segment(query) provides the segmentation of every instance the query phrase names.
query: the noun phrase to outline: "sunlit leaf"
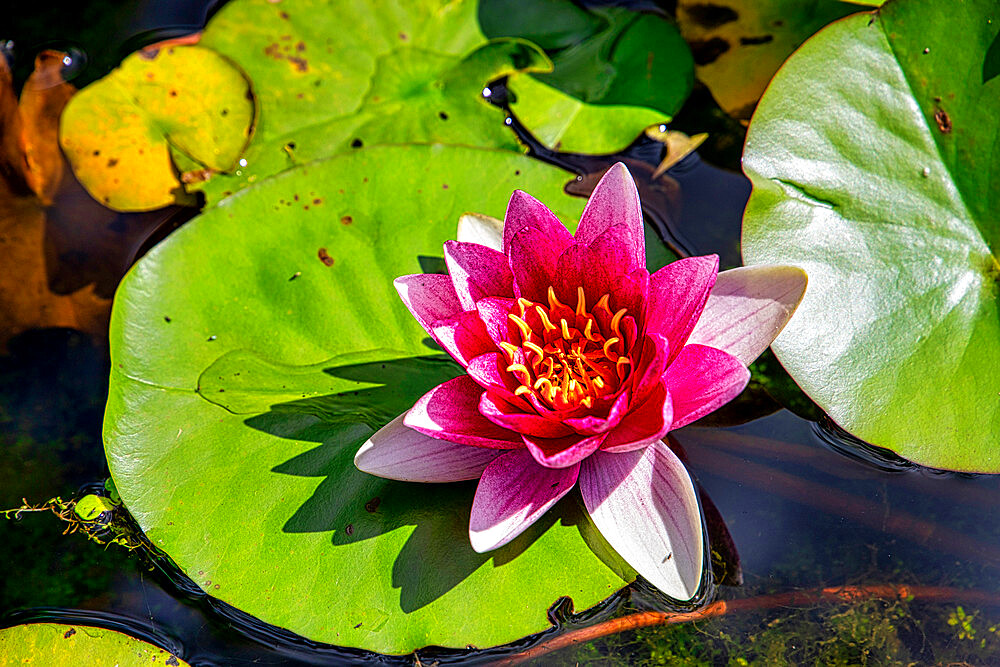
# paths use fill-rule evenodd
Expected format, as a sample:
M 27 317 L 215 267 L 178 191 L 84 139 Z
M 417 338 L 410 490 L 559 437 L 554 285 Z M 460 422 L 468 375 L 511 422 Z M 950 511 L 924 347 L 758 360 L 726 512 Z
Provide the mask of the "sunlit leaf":
M 252 128 L 254 105 L 248 80 L 230 61 L 209 49 L 198 46 L 168 45 L 159 48 L 153 47 L 127 57 L 115 71 L 81 91 L 67 107 L 61 122 L 61 144 L 78 177 L 95 199 L 116 210 L 149 210 L 185 200 L 181 180 L 206 178 L 206 174 L 184 177 L 177 172 L 170 155 L 183 155 L 189 162 L 183 167 L 190 171 L 225 172 L 235 170 Z
M 429 388 L 461 371 L 426 344 L 426 335 L 399 300 L 391 281 L 398 275 L 421 271 L 421 258 L 440 256 L 442 241 L 455 237 L 458 218 L 469 209 L 501 218 L 513 188 L 528 188 L 567 221 L 576 220 L 585 201 L 563 193 L 568 173 L 513 152 L 437 145 L 364 148 L 264 180 L 229 198 L 181 228 L 139 262 L 118 291 L 111 330 L 113 370 L 104 436 L 110 468 L 123 501 L 148 537 L 208 593 L 260 619 L 315 640 L 390 653 L 406 653 L 430 644 L 457 647 L 498 645 L 550 627 L 546 611 L 560 596 L 570 596 L 579 610 L 596 604 L 634 577 L 599 537 L 573 497 L 520 539 L 491 554 L 476 554 L 469 543 L 468 522 L 475 484 L 417 485 L 388 481 L 358 472 L 352 458 L 365 439 Z M 268 224 L 245 224 L 264 215 Z
M 795 317 L 774 344 L 775 353 L 799 385 L 840 425 L 858 437 L 927 466 L 969 471 L 1000 472 L 1000 373 L 1000 310 L 997 305 L 1000 280 L 1000 187 L 1000 80 L 980 77 L 988 52 L 1000 29 L 1000 8 L 990 0 L 951 4 L 898 0 L 883 5 L 877 14 L 861 14 L 832 25 L 804 45 L 778 74 L 753 118 L 743 164 L 755 187 L 744 220 L 743 252 L 747 262 L 798 264 L 809 273 L 809 289 Z
M 83 664 L 104 665 L 166 665 L 176 667 L 185 667 L 189 664 L 166 650 L 119 632 L 85 625 L 49 623 L 31 623 L 0 629 L 0 663 L 7 665 L 35 665 L 42 667 Z

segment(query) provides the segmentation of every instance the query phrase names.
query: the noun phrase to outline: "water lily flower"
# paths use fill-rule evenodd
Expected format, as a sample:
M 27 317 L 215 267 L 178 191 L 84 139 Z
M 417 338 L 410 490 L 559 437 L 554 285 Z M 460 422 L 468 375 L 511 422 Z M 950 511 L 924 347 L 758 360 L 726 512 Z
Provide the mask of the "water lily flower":
M 624 165 L 618 163 L 605 174 L 589 199 L 574 236 L 542 203 L 520 190 L 512 194 L 502 226 L 476 216 L 462 218 L 458 240 L 444 243 L 447 274 L 406 275 L 394 281 L 401 298 L 422 326 L 468 373 L 433 388 L 407 412 L 371 436 L 354 458 L 359 470 L 402 481 L 441 482 L 480 479 L 471 508 L 470 541 L 477 553 L 493 550 L 514 539 L 578 484 L 588 514 L 607 541 L 638 573 L 666 594 L 683 601 L 696 596 L 702 577 L 704 548 L 701 513 L 692 480 L 681 461 L 662 440 L 669 431 L 691 423 L 739 395 L 751 377 L 747 367 L 778 335 L 804 294 L 806 275 L 795 267 L 746 267 L 719 273 L 717 255 L 679 260 L 650 275 L 646 269 L 642 214 L 636 186 Z

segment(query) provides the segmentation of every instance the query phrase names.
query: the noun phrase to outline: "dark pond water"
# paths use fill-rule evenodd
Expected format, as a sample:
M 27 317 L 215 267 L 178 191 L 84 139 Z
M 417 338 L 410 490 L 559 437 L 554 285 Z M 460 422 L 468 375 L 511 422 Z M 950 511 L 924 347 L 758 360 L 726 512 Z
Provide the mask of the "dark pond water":
M 538 664 L 761 665 L 1000 664 L 1000 517 L 1000 478 L 943 473 L 914 467 L 844 437 L 829 422 L 804 420 L 757 389 L 715 420 L 728 426 L 693 426 L 674 433 L 695 477 L 732 538 L 728 547 L 714 529 L 718 579 L 742 585 L 719 585 L 709 613 L 720 615 L 685 624 L 633 627 L 658 618 L 638 615 L 656 607 L 641 590 L 625 591 L 603 610 L 578 616 L 556 611 L 561 629 L 490 653 L 419 652 L 421 664 L 531 658 Z M 0 523 L 0 627 L 38 619 L 61 619 L 119 629 L 169 649 L 195 665 L 328 664 L 382 661 L 375 656 L 318 645 L 259 623 L 204 595 L 180 573 L 143 551 L 100 546 L 79 533 L 64 536 L 65 523 L 41 511 Z M 108 363 L 105 352 L 74 331 L 48 330 L 20 334 L 0 358 L 0 509 L 77 495 L 107 476 L 100 436 Z M 19 9 L 5 20 L 0 40 L 13 39 L 19 80 L 35 51 L 52 46 L 73 52 L 81 84 L 100 76 L 117 58 L 143 44 L 201 27 L 211 2 L 52 3 Z M 680 198 L 666 197 L 650 218 L 669 243 L 686 253 L 720 252 L 727 264 L 737 263 L 739 219 L 749 186 L 737 172 L 740 127 L 724 118 L 704 91 L 697 91 L 674 125 L 675 129 L 716 133 L 700 154 L 671 170 Z M 607 162 L 540 152 L 537 156 L 589 174 Z M 809 403 L 788 387 L 768 386 L 798 413 L 809 414 Z M 144 227 L 150 235 L 168 231 L 178 220 L 161 217 Z M 629 156 L 657 161 L 640 145 Z M 414 656 L 387 661 L 414 663 Z M 562 640 L 569 645 L 547 653 Z M 591 627 L 591 636 L 573 633 Z

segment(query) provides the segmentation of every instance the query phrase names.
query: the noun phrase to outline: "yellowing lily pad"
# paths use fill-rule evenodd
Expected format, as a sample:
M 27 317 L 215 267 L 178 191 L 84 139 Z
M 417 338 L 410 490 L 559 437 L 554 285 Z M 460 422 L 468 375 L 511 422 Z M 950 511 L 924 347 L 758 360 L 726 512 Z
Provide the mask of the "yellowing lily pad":
M 740 119 L 749 119 L 761 95 L 775 73 L 788 56 L 811 35 L 832 21 L 865 8 L 852 3 L 827 0 L 711 0 L 679 0 L 677 4 L 677 19 L 682 35 L 690 43 L 694 54 L 696 76 L 709 88 L 717 102 L 726 112 Z
M 117 210 L 150 210 L 184 200 L 182 180 L 206 178 L 206 173 L 233 171 L 249 139 L 255 110 L 248 80 L 228 59 L 209 49 L 198 46 L 169 45 L 136 53 L 125 59 L 117 70 L 78 93 L 68 104 L 61 121 L 61 144 L 78 178 L 95 199 Z M 176 170 L 170 154 L 183 155 L 193 173 L 185 177 Z
M 35 665 L 39 667 L 49 667 L 60 665 L 159 665 L 178 667 L 187 667 L 188 663 L 166 650 L 119 632 L 85 625 L 50 623 L 32 623 L 0 629 L 0 665 Z

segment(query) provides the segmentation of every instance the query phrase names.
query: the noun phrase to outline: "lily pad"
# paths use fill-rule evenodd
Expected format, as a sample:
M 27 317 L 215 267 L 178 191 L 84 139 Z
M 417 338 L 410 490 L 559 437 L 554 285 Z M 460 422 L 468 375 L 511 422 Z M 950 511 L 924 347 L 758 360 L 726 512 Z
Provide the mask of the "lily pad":
M 170 46 L 138 52 L 125 59 L 117 70 L 73 96 L 63 113 L 60 128 L 61 143 L 76 175 L 94 198 L 117 210 L 150 210 L 174 203 L 183 192 L 181 179 L 172 162 L 171 153 L 185 157 L 186 168 L 222 172 L 233 170 L 247 143 L 253 122 L 254 106 L 248 81 L 236 66 L 215 52 L 198 46 Z
M 552 64 L 539 48 L 515 34 L 490 42 L 479 28 L 479 3 L 473 0 L 380 3 L 379 11 L 347 1 L 291 0 L 235 0 L 226 4 L 210 21 L 197 47 L 170 46 L 158 53 L 202 55 L 210 72 L 215 61 L 235 63 L 249 77 L 258 106 L 252 139 L 232 169 L 210 164 L 185 146 L 157 141 L 143 148 L 144 163 L 125 163 L 94 142 L 131 147 L 143 137 L 142 127 L 122 126 L 117 117 L 131 118 L 129 100 L 147 91 L 146 80 L 130 81 L 118 72 L 87 89 L 95 91 L 64 126 L 64 146 L 74 155 L 73 164 L 96 197 L 118 208 L 147 208 L 167 202 L 190 200 L 189 192 L 202 190 L 209 206 L 259 180 L 311 161 L 363 146 L 384 143 L 445 143 L 524 151 L 512 131 L 503 124 L 503 113 L 483 99 L 482 90 L 492 80 L 518 73 L 550 71 Z M 544 126 L 545 137 L 552 135 L 552 121 L 546 114 L 558 112 L 562 123 L 555 134 L 565 150 L 612 153 L 634 140 L 646 125 L 667 120 L 689 93 L 693 77 L 688 49 L 672 24 L 658 17 L 611 8 L 592 15 L 594 28 L 577 47 L 614 75 L 604 78 L 598 107 L 588 98 L 567 100 L 543 87 L 519 92 L 519 109 L 531 130 Z M 219 99 L 246 105 L 246 92 L 220 86 L 209 99 L 212 114 L 219 111 Z M 173 75 L 157 70 L 155 80 L 163 84 L 149 90 L 155 105 L 176 88 Z M 589 76 L 565 51 L 560 54 L 565 81 Z M 177 116 L 157 116 L 158 124 L 169 129 L 186 126 L 188 108 Z M 175 75 L 202 69 L 197 63 Z
M 583 9 L 570 0 L 525 3 L 511 0 L 481 0 L 479 15 L 484 32 L 489 36 L 516 36 L 529 39 L 543 48 L 553 60 L 552 72 L 512 76 L 507 84 L 514 97 L 511 107 L 522 123 L 546 145 L 561 151 L 593 154 L 617 152 L 636 139 L 642 127 L 668 122 L 689 96 L 695 79 L 691 52 L 674 23 L 663 16 L 612 7 Z
M 756 112 L 747 138 L 744 165 L 755 186 L 744 219 L 744 256 L 749 264 L 776 262 L 798 265 L 809 273 L 810 285 L 798 312 L 773 346 L 777 356 L 808 395 L 840 425 L 858 437 L 926 466 L 969 471 L 1000 472 L 1000 373 L 1000 282 L 1000 187 L 1000 79 L 980 77 L 988 51 L 1000 30 L 1000 8 L 990 0 L 976 0 L 959 5 L 893 0 L 874 13 L 853 16 L 832 25 L 804 45 L 779 72 Z
M 726 112 L 740 119 L 749 119 L 759 98 L 780 66 L 802 42 L 832 21 L 866 8 L 853 3 L 827 0 L 691 0 L 678 0 L 677 17 L 681 32 L 691 45 L 694 55 L 697 78 L 707 86 L 718 103 Z
M 501 217 L 512 188 L 527 187 L 566 220 L 578 218 L 584 202 L 562 193 L 569 174 L 514 152 L 442 146 L 370 147 L 291 170 L 230 197 L 174 233 L 138 263 L 117 292 L 111 330 L 113 369 L 105 429 L 106 454 L 121 498 L 153 544 L 166 552 L 204 591 L 260 619 L 318 641 L 388 653 L 406 653 L 430 644 L 454 647 L 498 645 L 550 627 L 546 611 L 560 596 L 570 596 L 579 610 L 598 603 L 635 576 L 603 542 L 573 498 L 562 504 L 534 530 L 495 553 L 477 555 L 470 546 L 467 526 L 475 484 L 420 485 L 386 481 L 357 471 L 352 457 L 368 435 L 457 369 L 435 355 L 392 287 L 395 276 L 420 271 L 421 258 L 440 256 L 442 241 L 455 236 L 457 220 L 466 209 Z M 269 224 L 247 225 L 265 214 Z
M 637 138 L 637 130 L 669 121 L 671 116 L 662 112 L 636 106 L 587 104 L 548 85 L 529 74 L 517 74 L 510 77 L 509 85 L 514 94 L 510 107 L 519 120 L 546 146 L 560 151 L 590 154 L 609 153 L 622 148 Z
M 0 663 L 8 664 L 48 666 L 75 664 L 114 665 L 163 664 L 178 667 L 187 667 L 188 663 L 168 651 L 120 632 L 89 626 L 52 623 L 32 623 L 0 629 Z

